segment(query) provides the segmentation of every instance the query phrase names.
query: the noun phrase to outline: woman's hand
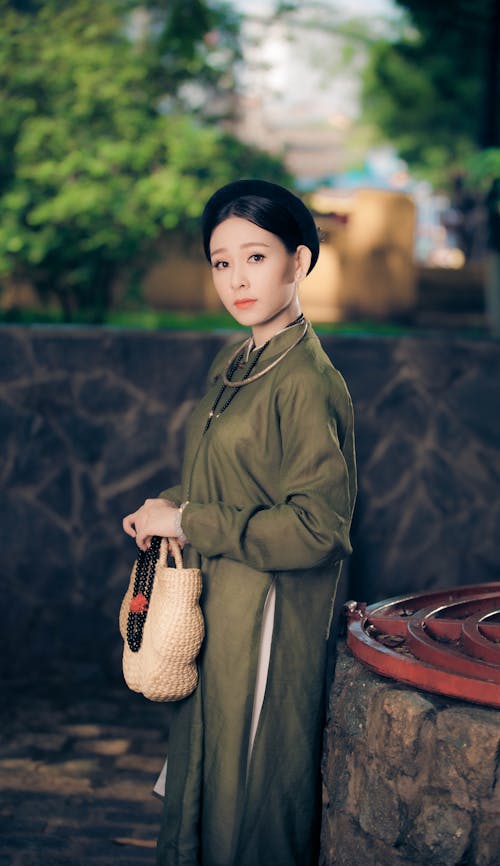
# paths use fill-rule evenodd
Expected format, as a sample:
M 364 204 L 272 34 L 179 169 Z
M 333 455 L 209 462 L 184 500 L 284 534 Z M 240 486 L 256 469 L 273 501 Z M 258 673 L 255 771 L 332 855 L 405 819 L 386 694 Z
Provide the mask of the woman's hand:
M 156 499 L 147 499 L 138 510 L 126 516 L 122 522 L 123 530 L 135 540 L 137 545 L 143 551 L 147 550 L 150 544 L 151 537 L 155 535 L 163 537 L 177 537 L 179 524 L 179 512 L 177 507 L 167 500 L 160 498 Z

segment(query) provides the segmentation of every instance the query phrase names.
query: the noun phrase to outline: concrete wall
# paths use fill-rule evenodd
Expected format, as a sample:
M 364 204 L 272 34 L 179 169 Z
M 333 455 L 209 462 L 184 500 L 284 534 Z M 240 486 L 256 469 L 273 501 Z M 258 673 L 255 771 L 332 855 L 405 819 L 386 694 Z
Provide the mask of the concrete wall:
M 37 670 L 58 657 L 99 660 L 115 674 L 120 668 L 116 618 L 134 555 L 134 544 L 121 532 L 121 518 L 147 497 L 178 479 L 185 420 L 203 388 L 204 373 L 218 348 L 236 335 L 127 331 L 102 328 L 0 327 L 0 417 L 3 495 L 0 505 L 2 548 L 3 650 L 0 663 L 7 672 Z M 327 352 L 348 381 L 356 411 L 360 490 L 353 531 L 354 552 L 346 595 L 369 601 L 408 591 L 500 579 L 500 472 L 499 425 L 500 343 L 436 337 L 397 338 L 329 336 L 322 339 Z

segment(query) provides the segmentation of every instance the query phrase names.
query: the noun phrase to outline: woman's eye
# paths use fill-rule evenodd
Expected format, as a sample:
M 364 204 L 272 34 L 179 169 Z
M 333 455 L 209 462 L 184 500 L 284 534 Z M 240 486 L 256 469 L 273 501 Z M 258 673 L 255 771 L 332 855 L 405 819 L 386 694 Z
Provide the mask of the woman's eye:
M 264 260 L 265 256 L 262 254 L 252 254 L 250 257 L 250 261 L 252 261 L 259 262 Z
M 224 260 L 219 260 L 212 263 L 212 265 L 213 269 L 218 270 L 224 269 L 224 268 L 228 267 L 228 262 Z

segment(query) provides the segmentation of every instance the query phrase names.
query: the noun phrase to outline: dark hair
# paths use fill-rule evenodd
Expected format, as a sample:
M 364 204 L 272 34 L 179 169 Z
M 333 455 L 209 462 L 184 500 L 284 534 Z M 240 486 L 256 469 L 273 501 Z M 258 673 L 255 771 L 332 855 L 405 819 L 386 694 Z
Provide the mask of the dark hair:
M 299 245 L 303 243 L 301 230 L 290 212 L 285 209 L 282 205 L 262 196 L 254 195 L 244 195 L 220 207 L 213 217 L 210 232 L 210 236 L 216 227 L 231 216 L 239 217 L 247 220 L 259 227 L 279 237 L 289 253 L 294 253 Z
M 215 192 L 205 206 L 202 216 L 202 229 L 204 250 L 208 261 L 210 261 L 210 238 L 215 227 L 230 217 L 235 216 L 245 219 L 277 236 L 282 242 L 289 253 L 294 253 L 299 245 L 307 246 L 311 252 L 311 262 L 308 273 L 312 270 L 317 260 L 319 252 L 319 241 L 318 232 L 312 215 L 301 199 L 282 186 L 268 181 L 247 179 L 235 181 L 226 185 Z

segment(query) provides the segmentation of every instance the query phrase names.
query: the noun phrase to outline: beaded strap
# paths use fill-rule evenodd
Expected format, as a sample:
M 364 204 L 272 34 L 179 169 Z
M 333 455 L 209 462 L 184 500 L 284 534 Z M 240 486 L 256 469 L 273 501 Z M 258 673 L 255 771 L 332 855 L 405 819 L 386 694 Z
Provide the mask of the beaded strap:
M 152 536 L 150 546 L 146 551 L 139 550 L 137 555 L 135 572 L 133 594 L 130 604 L 127 625 L 127 642 L 131 652 L 138 652 L 141 646 L 144 627 L 153 586 L 156 565 L 160 554 L 161 536 Z

